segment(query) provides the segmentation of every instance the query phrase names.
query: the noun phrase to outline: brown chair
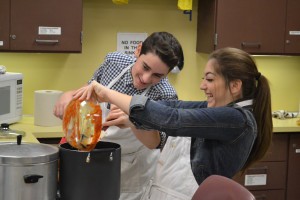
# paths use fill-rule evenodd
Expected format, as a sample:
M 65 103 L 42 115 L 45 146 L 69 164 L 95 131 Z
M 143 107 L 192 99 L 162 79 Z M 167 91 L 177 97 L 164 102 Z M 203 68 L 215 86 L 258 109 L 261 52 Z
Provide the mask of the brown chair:
M 217 175 L 211 175 L 202 182 L 199 186 L 192 198 L 192 200 L 255 200 L 255 198 L 252 193 L 243 186 L 233 180 L 223 176 Z

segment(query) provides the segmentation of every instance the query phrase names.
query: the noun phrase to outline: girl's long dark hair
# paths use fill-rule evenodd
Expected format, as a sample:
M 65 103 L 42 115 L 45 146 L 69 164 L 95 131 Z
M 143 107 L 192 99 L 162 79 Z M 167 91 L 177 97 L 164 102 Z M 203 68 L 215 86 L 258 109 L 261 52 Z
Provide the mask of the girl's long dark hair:
M 248 158 L 245 164 L 242 169 L 243 172 L 251 165 L 255 162 L 263 158 L 267 151 L 270 145 L 272 140 L 273 130 L 272 115 L 271 110 L 271 96 L 269 84 L 267 78 L 259 72 L 255 63 L 251 56 L 247 53 L 239 49 L 233 48 L 222 48 L 224 49 L 217 50 L 210 55 L 210 59 L 215 59 L 217 63 L 216 70 L 217 73 L 224 77 L 225 81 L 228 86 L 231 81 L 239 79 L 242 81 L 242 93 L 243 99 L 253 99 L 253 112 L 257 125 L 257 137 L 255 141 L 254 145 Z

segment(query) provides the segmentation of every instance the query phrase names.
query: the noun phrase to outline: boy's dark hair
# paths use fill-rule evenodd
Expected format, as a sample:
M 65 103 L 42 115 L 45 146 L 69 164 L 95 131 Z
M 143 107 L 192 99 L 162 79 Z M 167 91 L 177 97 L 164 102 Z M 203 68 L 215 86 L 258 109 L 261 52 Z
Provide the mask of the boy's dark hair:
M 170 69 L 169 71 L 170 71 L 175 67 L 177 66 L 180 70 L 182 70 L 184 65 L 184 57 L 183 53 L 182 48 L 178 40 L 171 34 L 167 32 L 155 32 L 148 36 L 142 44 L 142 46 L 140 54 L 146 54 L 150 52 L 153 53 L 159 57 Z

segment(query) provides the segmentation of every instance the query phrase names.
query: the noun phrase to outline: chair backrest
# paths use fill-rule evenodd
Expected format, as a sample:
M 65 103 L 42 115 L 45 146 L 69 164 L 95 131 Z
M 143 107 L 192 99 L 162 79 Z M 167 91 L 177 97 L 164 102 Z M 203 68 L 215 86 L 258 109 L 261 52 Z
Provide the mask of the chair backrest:
M 192 200 L 255 200 L 255 198 L 252 193 L 243 186 L 233 180 L 223 176 L 215 175 L 211 175 L 202 182 L 199 186 L 192 198 Z

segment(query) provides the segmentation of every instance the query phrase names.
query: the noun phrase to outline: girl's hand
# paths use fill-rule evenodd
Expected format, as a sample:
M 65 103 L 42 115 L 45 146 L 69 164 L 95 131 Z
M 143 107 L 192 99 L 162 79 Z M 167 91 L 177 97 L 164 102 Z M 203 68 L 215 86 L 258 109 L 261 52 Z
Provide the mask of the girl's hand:
M 120 128 L 125 128 L 132 127 L 133 125 L 130 121 L 128 115 L 126 114 L 120 109 L 116 106 L 111 104 L 110 111 L 107 117 L 105 122 L 103 124 L 104 127 L 109 126 L 118 126 Z
M 74 95 L 73 93 L 73 98 L 75 99 L 79 98 L 79 100 L 95 100 L 99 102 L 107 102 L 106 96 L 109 91 L 109 89 L 107 88 L 95 81 L 92 81 L 89 85 L 81 88 L 75 91 Z

